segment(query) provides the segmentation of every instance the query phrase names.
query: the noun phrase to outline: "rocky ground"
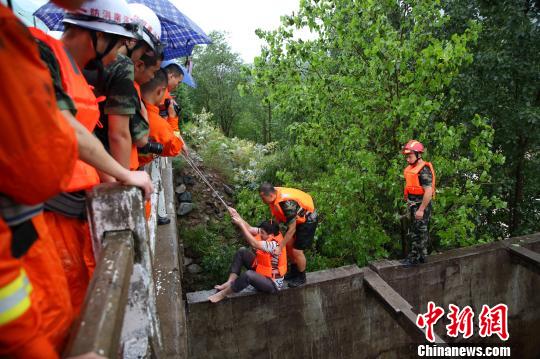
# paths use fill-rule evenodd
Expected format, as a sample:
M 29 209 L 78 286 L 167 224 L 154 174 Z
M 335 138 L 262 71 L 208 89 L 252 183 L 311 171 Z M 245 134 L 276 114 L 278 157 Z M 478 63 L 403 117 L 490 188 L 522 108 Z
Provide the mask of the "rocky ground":
M 181 168 L 176 170 L 174 175 L 177 204 L 177 220 L 180 236 L 184 230 L 208 225 L 224 220 L 226 213 L 226 209 L 213 192 L 201 179 L 184 159 Z M 200 254 L 184 241 L 184 271 L 182 282 L 184 293 L 205 289 L 201 284 L 205 282 Z M 227 185 L 220 174 L 205 166 L 200 158 L 192 152 L 191 157 L 198 168 L 202 171 L 206 178 L 228 205 L 234 206 L 234 192 L 231 186 Z

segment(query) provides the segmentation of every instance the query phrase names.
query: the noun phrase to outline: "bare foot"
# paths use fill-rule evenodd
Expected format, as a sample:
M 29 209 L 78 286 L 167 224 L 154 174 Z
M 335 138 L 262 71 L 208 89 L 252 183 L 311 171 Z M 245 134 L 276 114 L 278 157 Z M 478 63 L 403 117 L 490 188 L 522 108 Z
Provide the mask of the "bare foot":
M 212 302 L 212 303 L 216 303 L 222 300 L 226 297 L 226 291 L 220 291 L 208 297 L 208 300 Z
M 214 288 L 215 289 L 219 291 L 220 291 L 224 290 L 230 286 L 232 282 L 230 281 L 228 281 L 220 285 L 215 285 Z

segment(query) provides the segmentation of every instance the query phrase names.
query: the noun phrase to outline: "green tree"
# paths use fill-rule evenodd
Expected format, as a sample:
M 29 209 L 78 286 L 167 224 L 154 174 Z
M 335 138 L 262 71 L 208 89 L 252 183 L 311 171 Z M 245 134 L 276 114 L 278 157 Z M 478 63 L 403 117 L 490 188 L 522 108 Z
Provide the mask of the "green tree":
M 503 162 L 503 156 L 492 151 L 494 131 L 485 117 L 472 116 L 458 123 L 447 105 L 455 101 L 450 87 L 464 65 L 474 60 L 469 48 L 478 40 L 479 24 L 471 20 L 462 31 L 449 34 L 441 30 L 449 20 L 439 3 L 431 0 L 402 1 L 386 0 L 333 1 L 301 0 L 299 14 L 283 18 L 282 24 L 276 31 L 258 32 L 266 43 L 253 71 L 260 87 L 266 89 L 280 117 L 290 120 L 288 144 L 284 152 L 283 169 L 275 174 L 282 184 L 299 187 L 313 194 L 317 205 L 325 218 L 319 229 L 318 257 L 311 262 L 320 264 L 356 262 L 363 265 L 368 260 L 387 256 L 398 247 L 399 229 L 398 212 L 403 209 L 402 190 L 403 186 L 402 171 L 405 164 L 399 150 L 408 139 L 415 138 L 423 142 L 429 150 L 427 158 L 434 163 L 438 174 L 438 188 L 432 234 L 443 246 L 458 246 L 490 240 L 491 236 L 478 231 L 488 213 L 504 206 L 503 202 L 486 190 L 492 166 Z M 307 41 L 293 37 L 295 30 L 305 27 L 317 35 L 315 39 Z
M 488 118 L 495 131 L 494 138 L 494 149 L 503 154 L 507 160 L 505 164 L 493 168 L 493 183 L 490 187 L 491 191 L 498 194 L 508 202 L 508 208 L 489 214 L 490 231 L 502 236 L 525 234 L 540 230 L 540 143 L 540 39 L 540 2 L 531 0 L 525 1 L 504 0 L 496 1 L 474 0 L 453 0 L 444 2 L 445 12 L 449 14 L 451 20 L 445 27 L 446 32 L 461 31 L 471 19 L 483 26 L 477 44 L 473 47 L 474 61 L 455 80 L 456 102 L 451 110 L 455 115 L 455 120 L 462 121 L 477 113 Z
M 225 33 L 213 32 L 209 34 L 213 43 L 205 47 L 196 47 L 193 56 L 195 65 L 193 75 L 197 83 L 198 88 L 190 92 L 195 112 L 202 112 L 203 108 L 214 114 L 214 118 L 223 131 L 225 135 L 229 136 L 243 109 L 238 87 L 241 81 L 241 70 L 242 62 L 238 54 L 233 53 L 226 40 Z

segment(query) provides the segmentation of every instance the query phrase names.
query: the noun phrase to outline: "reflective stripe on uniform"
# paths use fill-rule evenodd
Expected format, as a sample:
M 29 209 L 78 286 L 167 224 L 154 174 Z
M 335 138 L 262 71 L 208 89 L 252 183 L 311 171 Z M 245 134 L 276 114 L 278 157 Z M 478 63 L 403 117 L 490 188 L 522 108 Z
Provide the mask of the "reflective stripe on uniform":
M 0 325 L 5 324 L 19 317 L 27 311 L 31 304 L 29 295 L 32 289 L 32 287 L 26 275 L 25 271 L 22 268 L 20 275 L 10 283 L 0 289 Z

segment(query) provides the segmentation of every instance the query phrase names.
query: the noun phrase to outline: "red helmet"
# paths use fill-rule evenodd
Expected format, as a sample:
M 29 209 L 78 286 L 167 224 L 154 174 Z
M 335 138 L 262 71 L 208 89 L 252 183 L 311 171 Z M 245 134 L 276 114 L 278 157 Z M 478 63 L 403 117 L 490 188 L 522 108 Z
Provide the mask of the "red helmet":
M 416 140 L 411 140 L 407 142 L 407 144 L 403 147 L 402 152 L 402 154 L 407 154 L 415 152 L 419 153 L 423 153 L 424 151 L 424 147 L 422 143 Z

